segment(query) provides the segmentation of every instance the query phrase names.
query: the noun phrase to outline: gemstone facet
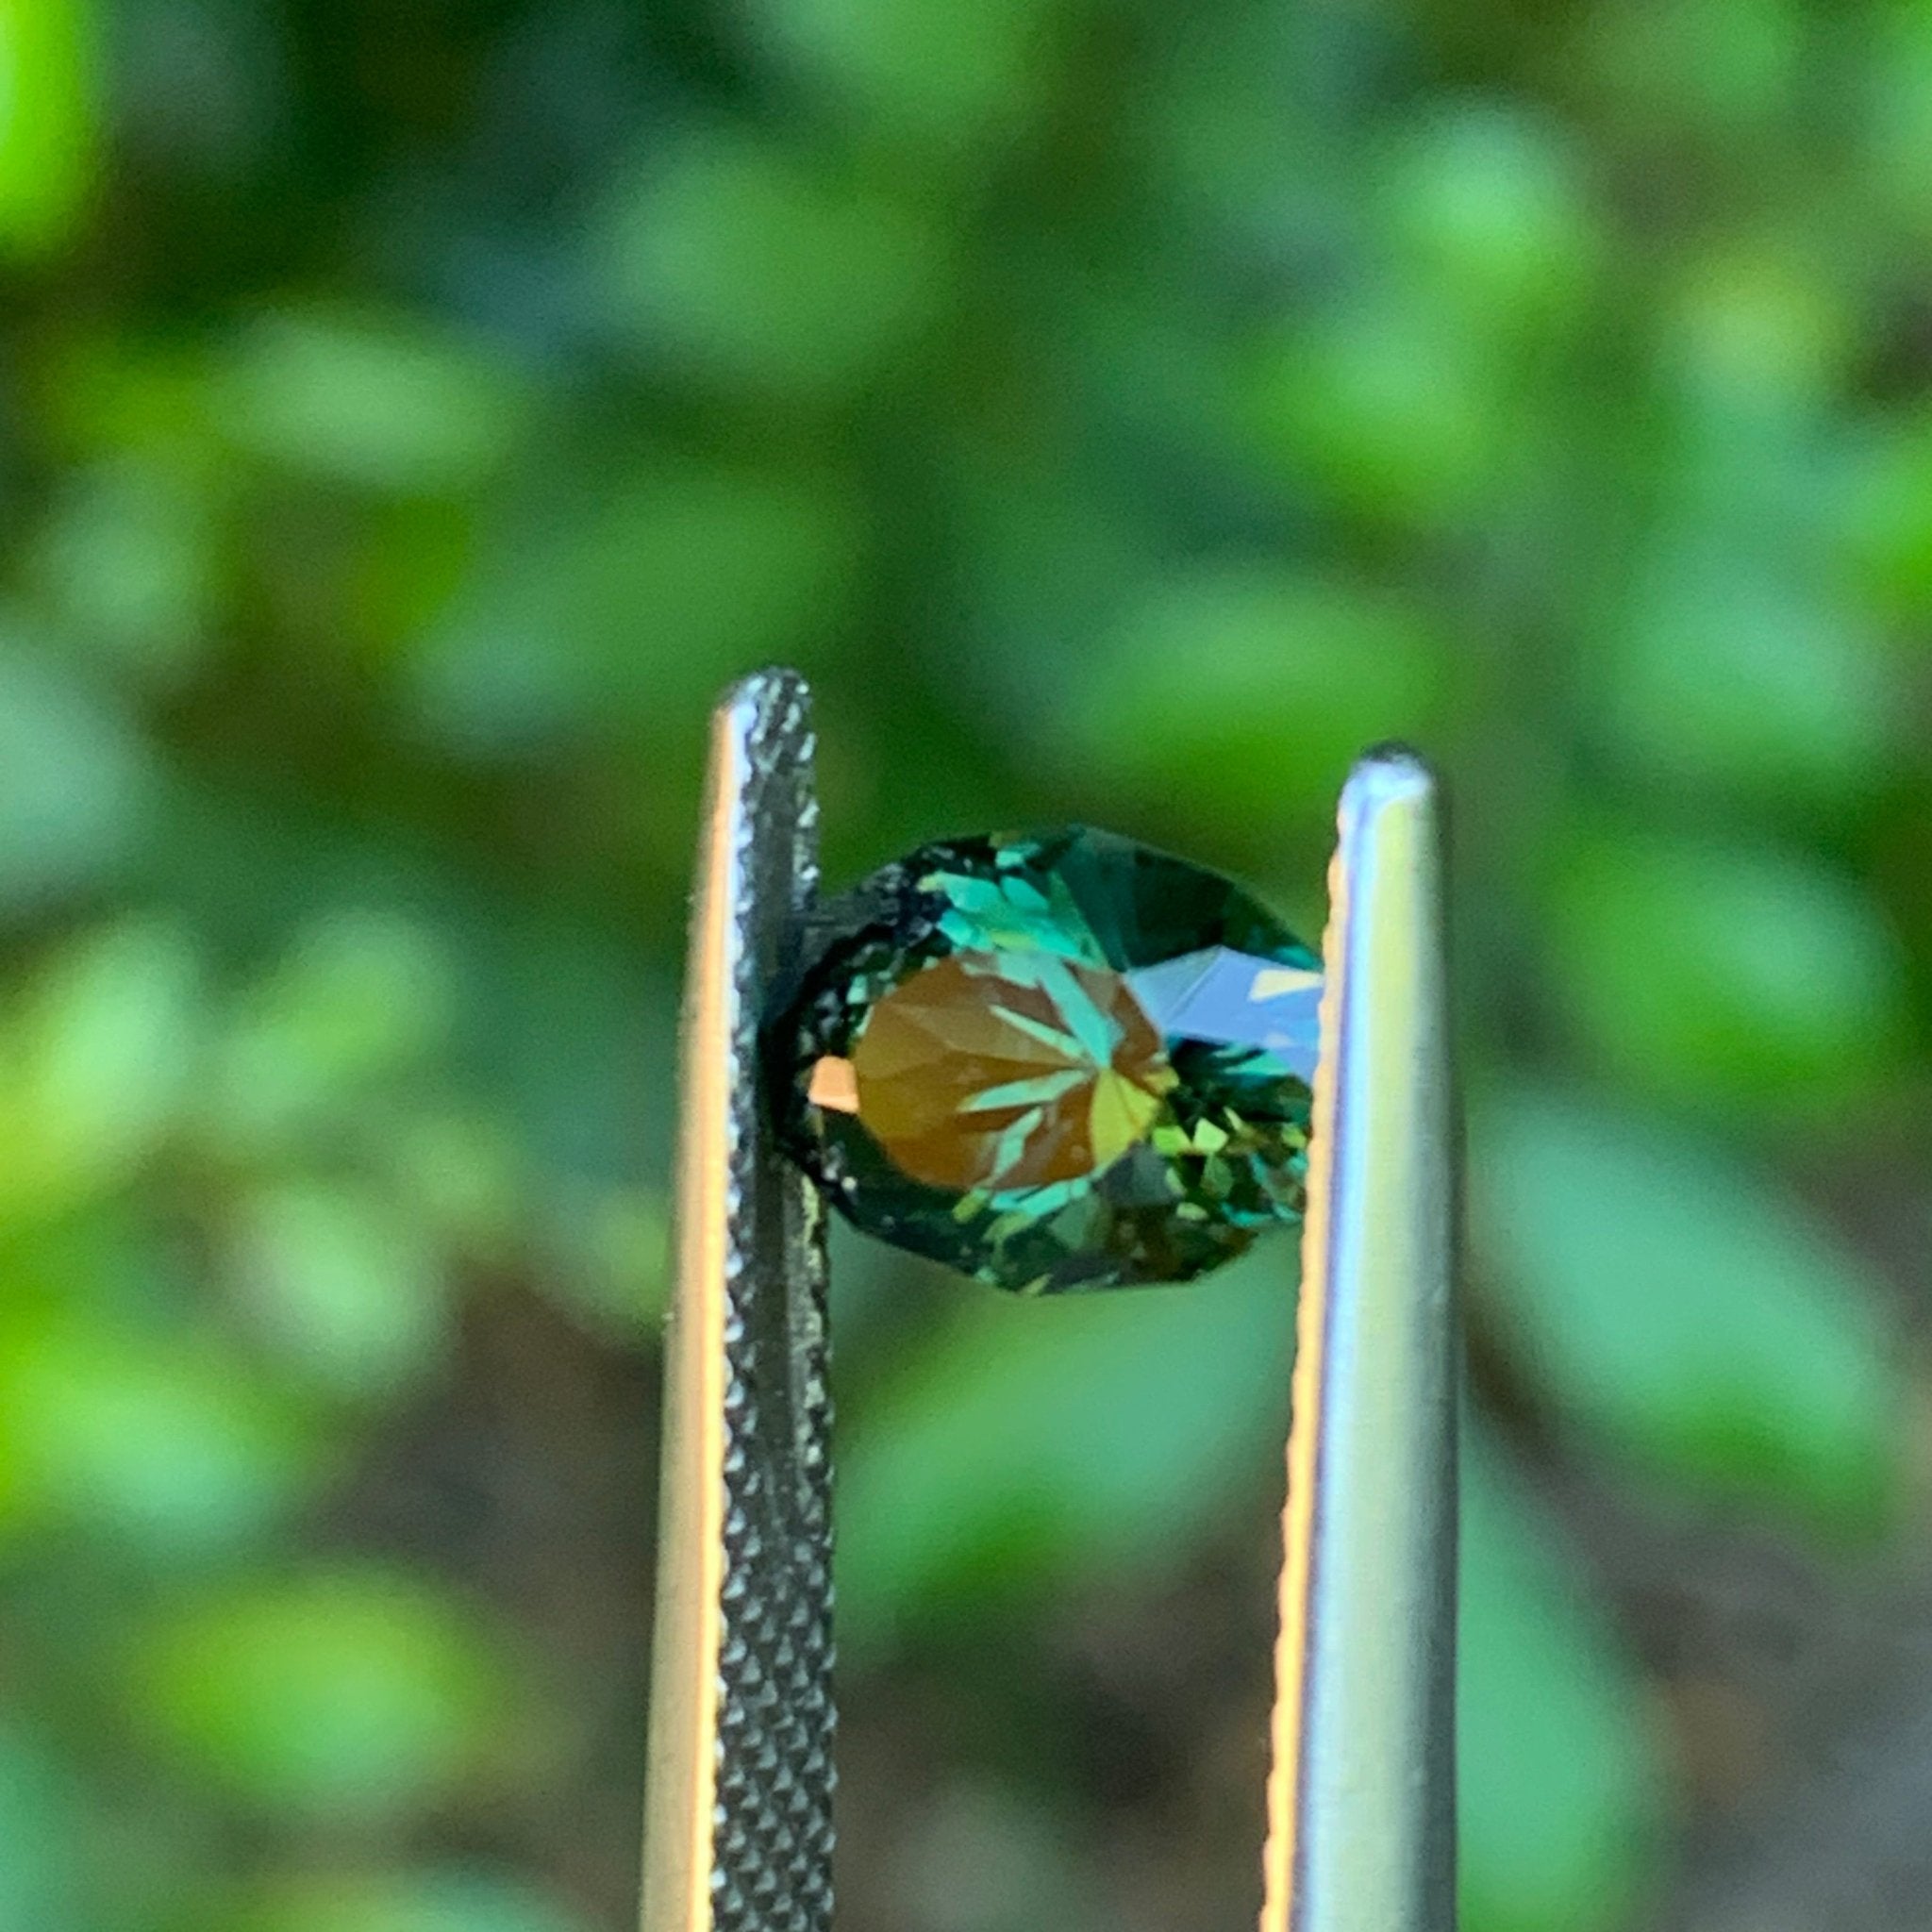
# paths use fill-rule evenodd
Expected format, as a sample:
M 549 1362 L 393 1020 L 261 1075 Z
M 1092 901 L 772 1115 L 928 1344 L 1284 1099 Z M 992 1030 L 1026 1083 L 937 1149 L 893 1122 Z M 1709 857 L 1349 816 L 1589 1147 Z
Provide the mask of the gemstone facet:
M 1321 982 L 1319 959 L 1239 888 L 1208 872 L 1113 835 L 1078 827 L 1028 838 L 983 837 L 927 845 L 816 911 L 766 1032 L 779 1139 L 854 1224 L 871 1233 L 1006 1289 L 1038 1293 L 1188 1279 L 1244 1250 L 1261 1228 L 1300 1220 Z

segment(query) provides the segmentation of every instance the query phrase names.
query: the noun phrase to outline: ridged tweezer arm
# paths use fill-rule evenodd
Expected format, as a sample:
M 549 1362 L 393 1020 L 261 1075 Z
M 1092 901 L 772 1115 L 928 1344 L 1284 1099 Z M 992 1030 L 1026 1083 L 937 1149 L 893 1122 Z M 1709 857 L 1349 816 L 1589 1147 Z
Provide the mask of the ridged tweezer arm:
M 828 1932 L 831 1920 L 833 1732 L 827 1357 L 822 1208 L 807 1179 L 771 1149 L 757 1070 L 761 1000 L 817 882 L 813 749 L 805 683 L 791 672 L 767 672 L 738 685 L 714 715 L 684 1019 L 674 1301 L 666 1346 L 666 1402 L 642 1911 L 644 1932 Z

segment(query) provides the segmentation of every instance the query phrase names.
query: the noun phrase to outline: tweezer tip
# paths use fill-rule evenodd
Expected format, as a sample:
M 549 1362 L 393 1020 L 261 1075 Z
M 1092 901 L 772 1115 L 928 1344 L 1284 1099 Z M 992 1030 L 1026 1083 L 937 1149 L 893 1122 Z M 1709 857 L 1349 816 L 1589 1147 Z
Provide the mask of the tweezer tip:
M 767 665 L 741 676 L 726 687 L 718 699 L 715 709 L 719 714 L 727 714 L 743 707 L 761 708 L 776 700 L 808 697 L 810 688 L 802 674 L 793 668 L 782 665 Z
M 1385 806 L 1427 804 L 1440 792 L 1440 781 L 1430 763 L 1411 748 L 1396 741 L 1372 747 L 1358 758 L 1351 769 L 1341 794 L 1342 811 Z

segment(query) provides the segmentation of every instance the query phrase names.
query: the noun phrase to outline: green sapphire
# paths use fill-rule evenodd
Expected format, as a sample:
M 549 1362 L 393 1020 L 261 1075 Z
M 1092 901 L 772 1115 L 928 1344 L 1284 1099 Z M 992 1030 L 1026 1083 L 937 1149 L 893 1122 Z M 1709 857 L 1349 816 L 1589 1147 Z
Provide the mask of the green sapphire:
M 1301 1218 L 1321 980 L 1318 958 L 1238 887 L 1211 873 L 1111 834 L 1074 827 L 1032 837 L 981 837 L 928 845 L 815 912 L 767 1035 L 781 1141 L 853 1223 L 869 1233 L 1009 1291 L 1049 1292 L 1189 1279 L 1243 1251 L 1260 1230 Z

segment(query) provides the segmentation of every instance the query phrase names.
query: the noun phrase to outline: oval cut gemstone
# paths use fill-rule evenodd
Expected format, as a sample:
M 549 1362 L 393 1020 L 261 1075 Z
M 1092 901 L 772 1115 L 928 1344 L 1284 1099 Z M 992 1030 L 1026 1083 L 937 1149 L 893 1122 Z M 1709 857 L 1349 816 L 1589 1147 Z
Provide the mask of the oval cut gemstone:
M 1044 1292 L 1188 1279 L 1243 1250 L 1260 1229 L 1300 1220 L 1321 983 L 1318 958 L 1241 890 L 1211 873 L 1114 835 L 1074 827 L 1034 837 L 984 837 L 928 845 L 815 912 L 766 1038 L 781 1140 L 851 1221 L 866 1231 L 1008 1290 Z

